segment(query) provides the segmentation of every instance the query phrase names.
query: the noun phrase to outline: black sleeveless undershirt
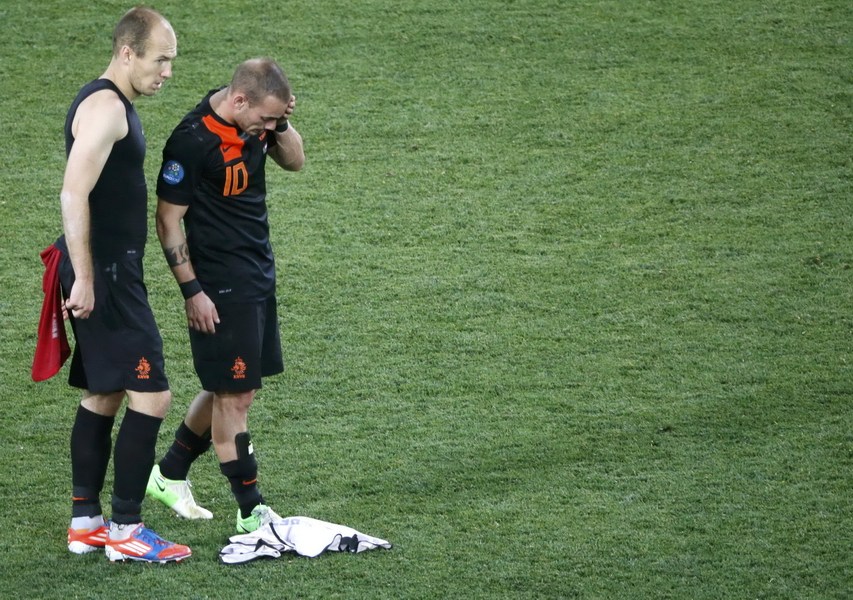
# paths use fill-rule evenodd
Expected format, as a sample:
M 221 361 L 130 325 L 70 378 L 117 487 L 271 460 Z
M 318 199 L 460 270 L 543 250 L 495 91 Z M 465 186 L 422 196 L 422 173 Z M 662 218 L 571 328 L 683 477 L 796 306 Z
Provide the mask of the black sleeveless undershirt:
M 144 173 L 145 141 L 141 123 L 133 105 L 119 90 L 111 80 L 97 79 L 83 86 L 68 111 L 65 126 L 66 152 L 68 156 L 74 143 L 72 124 L 79 105 L 93 93 L 106 89 L 113 90 L 123 102 L 127 116 L 128 134 L 113 145 L 111 152 L 96 184 L 89 196 L 90 216 L 90 241 L 93 259 L 97 262 L 105 262 L 142 257 L 147 237 L 147 187 Z M 64 239 L 60 239 L 61 246 L 65 246 Z

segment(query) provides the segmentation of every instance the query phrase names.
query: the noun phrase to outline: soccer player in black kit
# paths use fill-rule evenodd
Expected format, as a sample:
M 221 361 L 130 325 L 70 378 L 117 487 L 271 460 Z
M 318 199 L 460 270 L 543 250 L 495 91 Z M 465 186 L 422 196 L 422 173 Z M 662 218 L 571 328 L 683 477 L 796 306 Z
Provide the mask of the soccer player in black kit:
M 186 480 L 192 462 L 212 445 L 238 505 L 236 532 L 249 533 L 279 517 L 264 501 L 257 484 L 258 468 L 248 430 L 248 412 L 263 378 L 284 371 L 275 298 L 276 276 L 267 215 L 265 169 L 267 156 L 284 170 L 299 171 L 305 162 L 301 136 L 288 121 L 296 104 L 287 77 L 278 64 L 269 58 L 250 59 L 236 68 L 229 86 L 209 92 L 175 129 L 166 144 L 158 183 L 157 231 L 164 253 L 184 296 L 195 369 L 203 390 L 194 398 L 169 450 L 152 471 L 146 492 L 186 518 L 211 518 L 211 513 L 196 504 Z
M 76 342 L 69 372 L 69 384 L 84 391 L 71 432 L 72 516 L 68 532 L 68 549 L 77 555 L 103 549 L 111 561 L 169 562 L 182 560 L 192 554 L 187 546 L 168 542 L 142 524 L 141 509 L 149 474 L 155 459 L 156 437 L 171 400 L 163 359 L 162 341 L 149 304 L 143 278 L 142 261 L 147 235 L 147 187 L 144 173 L 145 139 L 133 102 L 137 97 L 154 95 L 172 74 L 171 65 L 178 51 L 173 27 L 158 12 L 140 6 L 127 12 L 113 30 L 113 57 L 104 74 L 81 89 L 68 112 L 65 129 L 67 161 L 60 199 L 64 234 L 48 249 L 60 253 L 57 272 L 65 300 L 63 310 L 70 321 Z M 115 441 L 112 513 L 108 523 L 104 520 L 100 500 L 111 453 L 113 423 L 125 397 L 129 400 Z

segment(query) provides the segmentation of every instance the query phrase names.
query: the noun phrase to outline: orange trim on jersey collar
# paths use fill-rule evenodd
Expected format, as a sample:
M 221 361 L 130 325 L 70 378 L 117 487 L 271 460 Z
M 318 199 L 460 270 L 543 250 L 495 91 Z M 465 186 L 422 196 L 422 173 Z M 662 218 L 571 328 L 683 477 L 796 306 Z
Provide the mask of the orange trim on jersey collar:
M 244 144 L 244 140 L 237 134 L 237 129 L 231 126 L 220 123 L 216 118 L 211 115 L 205 115 L 202 120 L 207 129 L 219 137 L 220 141 L 220 147 L 225 163 L 238 159 L 242 156 L 242 151 Z

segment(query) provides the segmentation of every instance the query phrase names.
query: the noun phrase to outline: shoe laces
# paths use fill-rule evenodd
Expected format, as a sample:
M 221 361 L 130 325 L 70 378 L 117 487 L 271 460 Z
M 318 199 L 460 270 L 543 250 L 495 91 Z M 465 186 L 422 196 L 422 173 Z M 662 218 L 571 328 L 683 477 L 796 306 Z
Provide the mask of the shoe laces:
M 191 499 L 192 495 L 191 488 L 193 487 L 191 482 L 188 478 L 184 480 L 168 480 L 171 482 L 170 485 L 173 491 L 177 493 L 181 498 L 186 499 Z
M 138 534 L 139 539 L 152 546 L 166 547 L 172 544 L 162 538 L 152 530 L 143 526 Z

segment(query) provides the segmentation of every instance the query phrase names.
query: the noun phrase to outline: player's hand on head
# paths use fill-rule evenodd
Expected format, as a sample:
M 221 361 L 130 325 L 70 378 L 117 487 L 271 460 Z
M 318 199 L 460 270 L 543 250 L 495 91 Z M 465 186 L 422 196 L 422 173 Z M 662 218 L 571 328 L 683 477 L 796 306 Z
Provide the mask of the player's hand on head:
M 295 96 L 291 96 L 290 100 L 287 105 L 285 111 L 284 120 L 288 120 L 295 110 L 296 100 Z

